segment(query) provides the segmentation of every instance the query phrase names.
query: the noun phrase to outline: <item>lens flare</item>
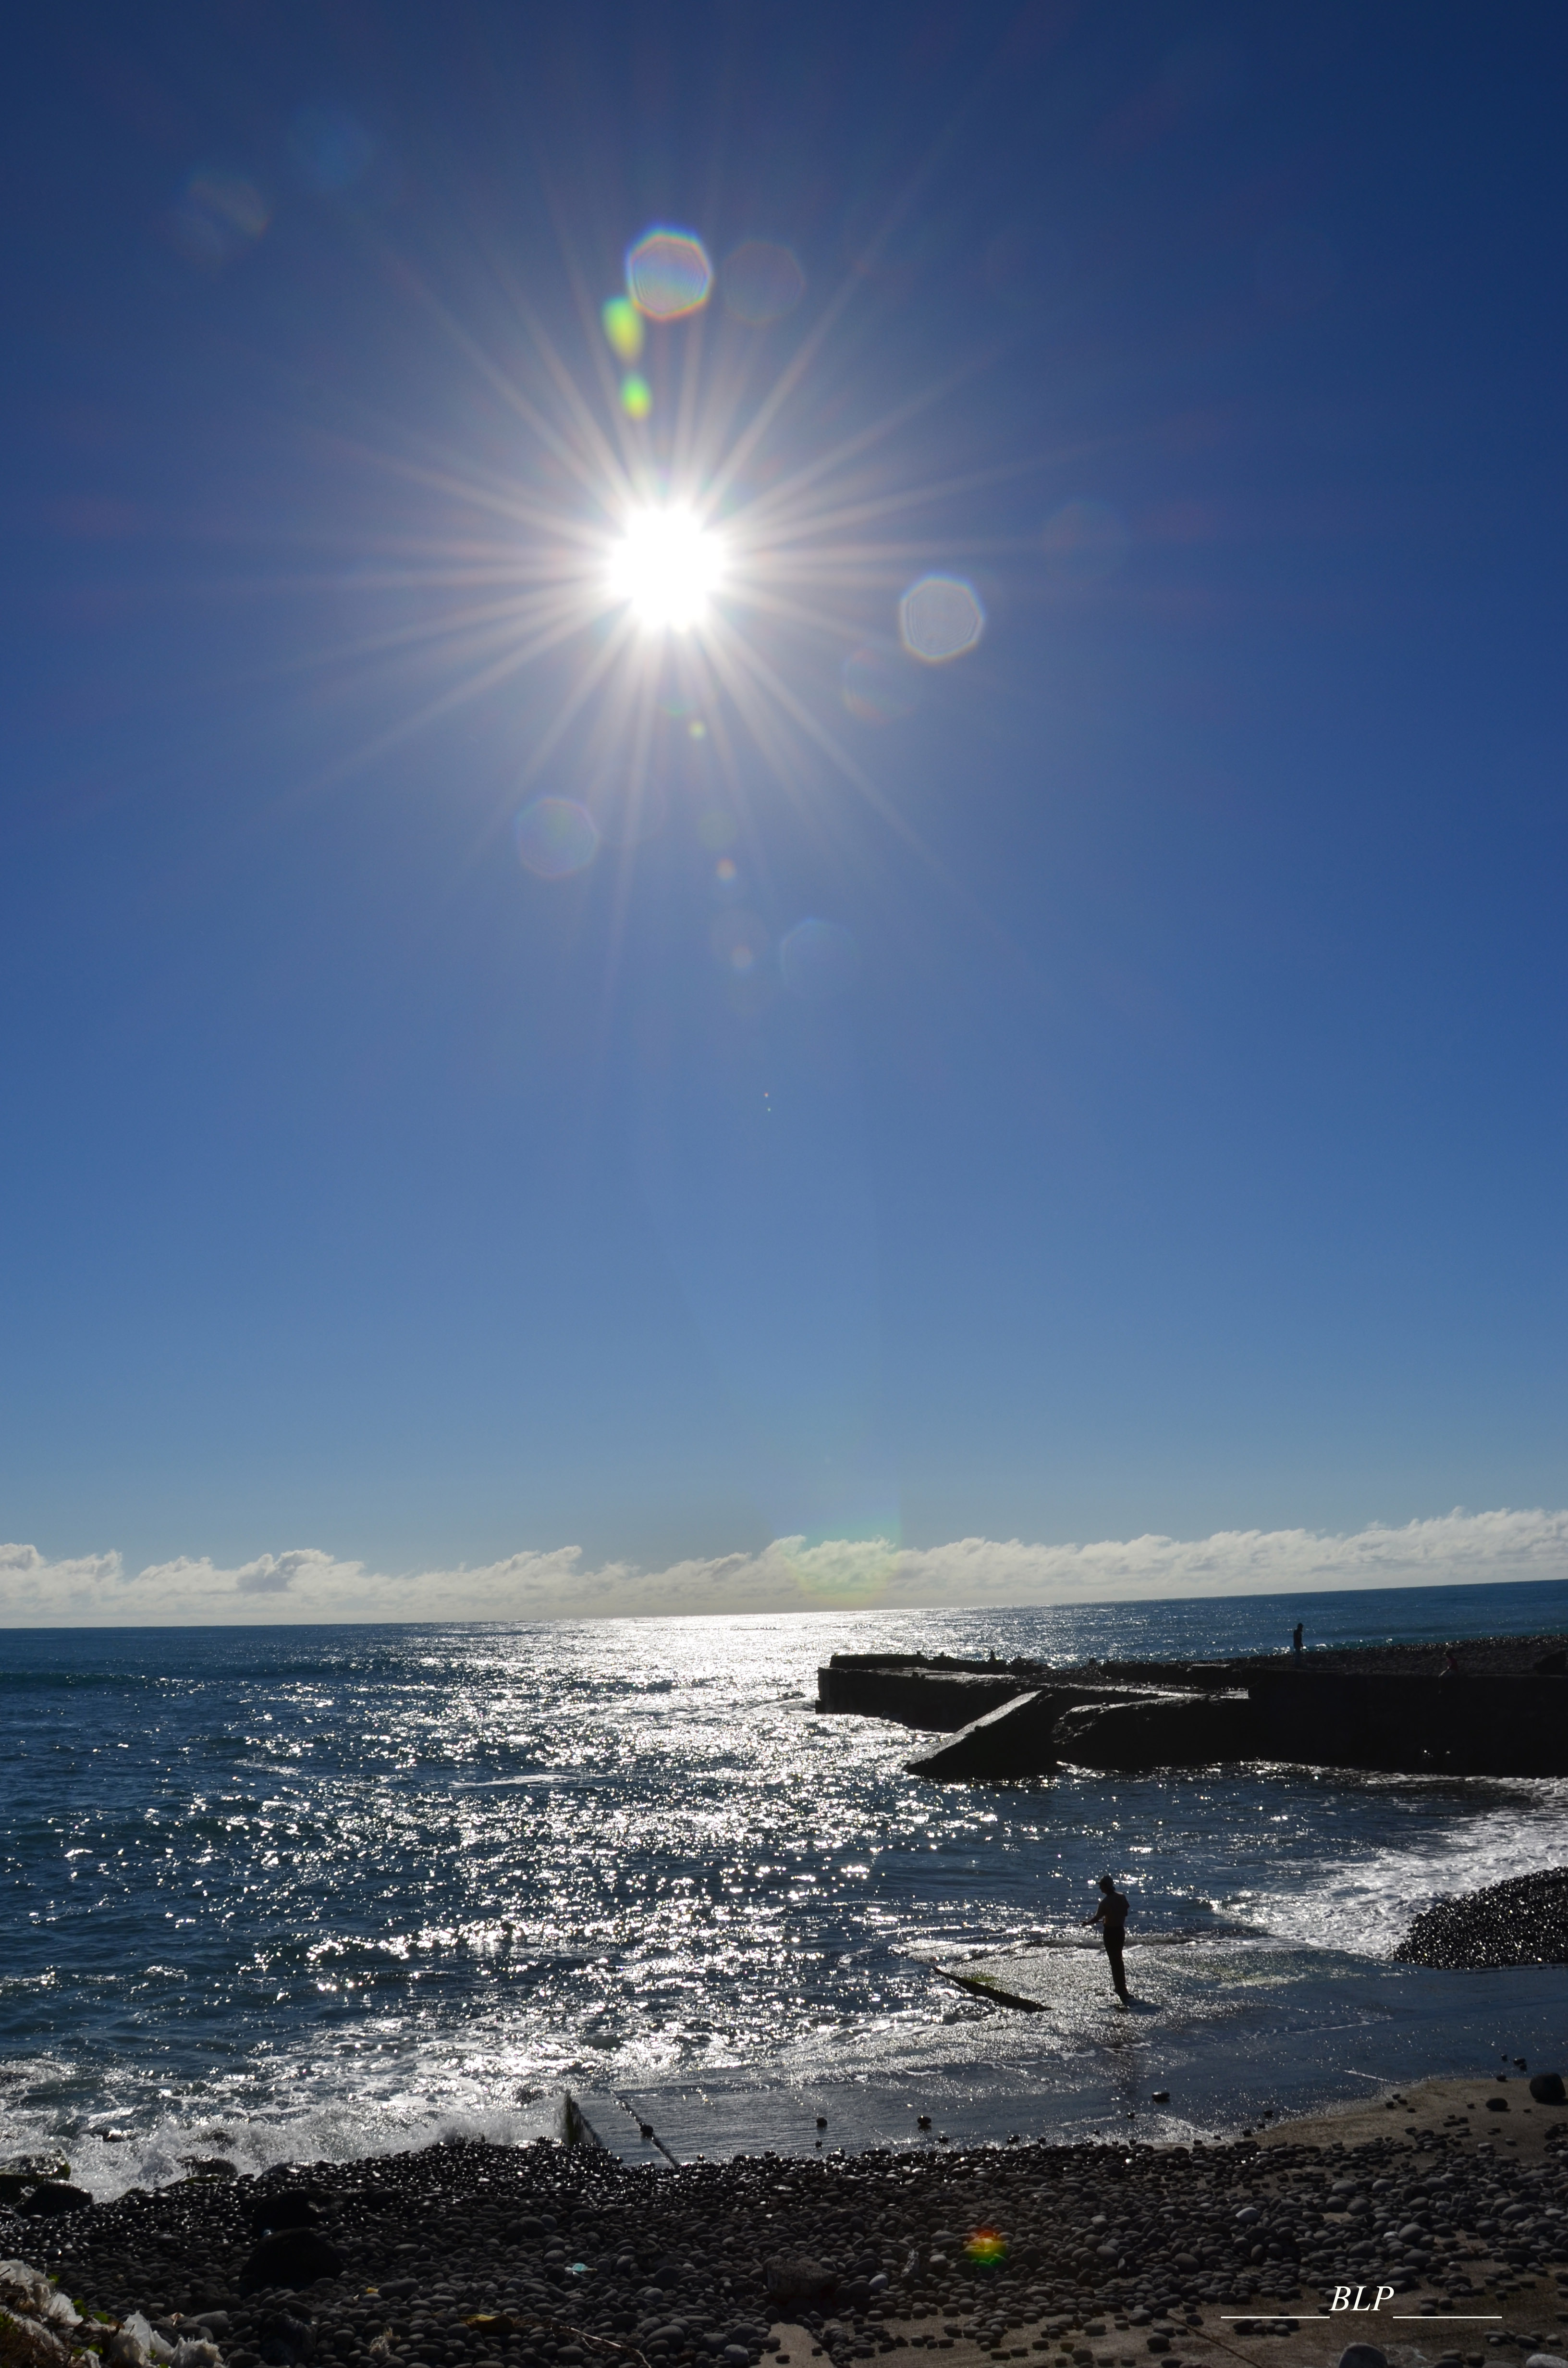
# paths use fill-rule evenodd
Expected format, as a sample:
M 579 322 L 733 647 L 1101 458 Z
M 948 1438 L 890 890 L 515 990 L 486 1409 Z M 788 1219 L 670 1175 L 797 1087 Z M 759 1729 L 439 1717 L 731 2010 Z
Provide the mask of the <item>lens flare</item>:
M 167 218 L 167 235 L 176 249 L 194 264 L 214 268 L 222 266 L 259 241 L 268 226 L 272 210 L 269 200 L 251 180 L 233 173 L 203 168 L 189 175 L 178 201 Z
M 776 1540 L 771 1551 L 788 1564 L 802 1594 L 817 1601 L 841 1608 L 869 1605 L 881 1600 L 896 1570 L 899 1559 L 896 1520 L 875 1524 L 860 1535 L 813 1538 L 801 1535 Z
M 739 830 L 755 839 L 745 755 L 754 756 L 781 798 L 800 803 L 831 772 L 926 860 L 937 860 L 857 750 L 859 732 L 897 724 L 935 691 L 934 670 L 974 646 L 988 628 L 977 586 L 949 572 L 911 576 L 912 552 L 957 561 L 917 518 L 926 503 L 947 505 L 968 478 L 890 475 L 891 446 L 910 416 L 902 393 L 881 416 L 842 412 L 828 342 L 857 288 L 851 279 L 780 352 L 765 329 L 803 303 L 804 273 L 787 246 L 761 238 L 724 246 L 720 274 L 694 232 L 653 223 L 625 249 L 626 287 L 585 308 L 576 273 L 577 322 L 587 336 L 587 384 L 529 305 L 527 337 L 506 332 L 504 362 L 457 317 L 446 325 L 487 389 L 472 464 L 454 446 L 431 479 L 452 505 L 449 535 L 420 527 L 422 560 L 379 549 L 353 581 L 375 604 L 321 659 L 373 663 L 399 686 L 400 730 L 421 731 L 456 704 L 491 697 L 510 677 L 541 666 L 540 710 L 519 723 L 512 803 L 520 860 L 545 878 L 561 878 L 659 829 L 678 790 L 700 839 L 717 857 Z M 790 937 L 726 940 L 719 957 L 732 1001 L 749 1013 L 785 993 L 811 1000 L 841 993 L 856 969 L 853 942 L 813 919 Z M 180 229 L 191 252 L 221 258 L 267 232 L 267 200 L 251 184 L 203 174 L 191 177 Z M 345 126 L 311 116 L 301 129 L 324 142 L 316 178 L 342 178 L 359 154 Z M 502 392 L 529 439 L 497 476 L 489 404 Z M 733 317 L 676 340 L 678 322 L 718 297 Z M 841 674 L 838 712 L 821 712 L 819 659 Z M 407 473 L 403 458 L 370 450 L 366 460 Z
M 627 604 L 638 622 L 648 631 L 686 632 L 701 621 L 723 576 L 723 553 L 717 540 L 688 507 L 642 509 L 629 517 L 621 542 L 612 554 L 608 576 L 611 597 Z
M 906 649 L 926 664 L 944 664 L 971 649 L 978 642 L 984 626 L 984 611 L 973 586 L 960 577 L 932 574 L 920 579 L 905 592 L 899 605 L 900 635 Z
M 713 956 L 720 968 L 744 977 L 753 972 L 767 956 L 770 943 L 766 926 L 759 916 L 747 911 L 731 910 L 720 915 L 712 924 L 710 941 Z
M 712 286 L 713 269 L 701 241 L 692 233 L 666 229 L 650 231 L 629 250 L 626 259 L 627 288 L 631 302 L 641 313 L 659 322 L 676 320 L 699 310 L 707 301 Z
M 574 800 L 545 795 L 531 802 L 517 818 L 516 837 L 518 854 L 524 865 L 540 878 L 560 880 L 585 868 L 598 848 L 600 834 L 591 814 Z
M 608 300 L 601 309 L 601 321 L 607 340 L 619 359 L 629 367 L 640 359 L 646 337 L 642 318 L 630 300 L 623 296 Z
M 1000 2267 L 1006 2258 L 1008 2248 L 1006 2238 L 994 2228 L 987 2226 L 977 2229 L 967 2240 L 965 2246 L 966 2256 L 980 2269 L 993 2269 Z

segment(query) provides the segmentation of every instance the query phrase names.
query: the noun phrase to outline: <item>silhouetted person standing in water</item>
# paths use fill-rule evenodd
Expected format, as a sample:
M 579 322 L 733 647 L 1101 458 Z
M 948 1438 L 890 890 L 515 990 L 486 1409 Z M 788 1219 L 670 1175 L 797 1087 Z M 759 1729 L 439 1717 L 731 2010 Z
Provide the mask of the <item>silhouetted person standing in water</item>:
M 1300 1656 L 1303 1649 L 1303 1623 L 1298 1622 L 1292 1633 L 1291 1646 L 1293 1654 Z
M 1097 1925 L 1102 1926 L 1105 1947 L 1118 1999 L 1124 2008 L 1130 2004 L 1123 1966 L 1123 1952 L 1130 1901 L 1116 1890 L 1111 1877 L 1108 1873 L 1099 1879 L 1100 1903 L 1094 1917 L 1084 1920 L 1085 1929 Z

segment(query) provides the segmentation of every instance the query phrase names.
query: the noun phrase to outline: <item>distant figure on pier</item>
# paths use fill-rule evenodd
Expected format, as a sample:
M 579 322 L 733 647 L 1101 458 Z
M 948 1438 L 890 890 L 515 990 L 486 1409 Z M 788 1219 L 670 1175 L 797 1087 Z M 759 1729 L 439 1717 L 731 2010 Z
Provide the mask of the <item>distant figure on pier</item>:
M 1293 1629 L 1291 1642 L 1291 1648 L 1294 1655 L 1300 1656 L 1303 1649 L 1303 1622 L 1298 1622 Z
M 1454 1650 L 1451 1646 L 1446 1649 L 1444 1668 L 1440 1674 L 1444 1676 L 1460 1676 L 1463 1673 Z
M 1109 1873 L 1099 1878 L 1100 1902 L 1094 1917 L 1084 1920 L 1084 1930 L 1097 1925 L 1102 1927 L 1105 1948 L 1118 2000 L 1124 2009 L 1130 2005 L 1123 1964 L 1123 1952 L 1127 1920 L 1130 1910 L 1128 1898 L 1117 1891 Z

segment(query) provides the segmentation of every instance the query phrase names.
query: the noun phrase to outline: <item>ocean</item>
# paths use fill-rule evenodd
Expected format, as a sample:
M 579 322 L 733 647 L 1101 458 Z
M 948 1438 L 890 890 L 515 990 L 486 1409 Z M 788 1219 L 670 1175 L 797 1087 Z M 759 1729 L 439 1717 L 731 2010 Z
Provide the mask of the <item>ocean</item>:
M 887 1647 L 1044 1657 L 1218 1656 L 1282 1647 L 1296 1619 L 1316 1645 L 1568 1629 L 1568 1583 L 1064 1608 L 510 1625 L 9 1633 L 1 1656 L 0 1818 L 7 1917 L 0 1980 L 0 2151 L 61 2149 L 95 2193 L 176 2176 L 182 2155 L 222 2152 L 244 2167 L 414 2146 L 452 2131 L 517 2140 L 557 2129 L 563 2090 L 579 2095 L 598 2135 L 631 2157 L 1008 2135 L 1209 2133 L 1429 2071 L 1489 2072 L 1517 2054 L 1539 2065 L 1568 2032 L 1568 1969 L 1441 1975 L 1390 1962 L 1410 1917 L 1437 1896 L 1568 1861 L 1568 1782 L 1375 1777 L 1284 1766 L 1143 1780 L 1078 1773 L 1025 1787 L 932 1787 L 903 1770 L 916 1738 L 883 1724 L 814 1715 L 814 1669 L 833 1651 Z M 957 1988 L 937 1966 L 1027 1943 L 1060 1949 L 1062 1977 L 1047 2012 L 1022 2016 Z M 1132 1897 L 1134 2018 L 1112 2014 L 1103 1960 L 1076 1929 L 1107 1870 Z

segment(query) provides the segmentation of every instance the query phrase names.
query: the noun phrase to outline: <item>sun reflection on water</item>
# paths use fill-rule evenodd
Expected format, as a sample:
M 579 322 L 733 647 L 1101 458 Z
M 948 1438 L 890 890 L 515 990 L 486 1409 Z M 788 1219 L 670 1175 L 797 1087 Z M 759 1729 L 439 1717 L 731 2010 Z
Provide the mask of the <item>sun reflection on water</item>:
M 902 1728 L 812 1713 L 813 1670 L 834 1650 L 883 1647 L 1083 1653 L 1119 1617 L 1128 1650 L 1153 1612 L 868 1613 L 432 1630 L 302 1630 L 170 1639 L 149 1677 L 135 1639 L 81 1638 L 90 1685 L 56 1673 L 5 1693 L 17 1755 L 6 1810 L 17 1907 L 0 1985 L 7 2124 L 71 2137 L 73 2159 L 95 2162 L 93 2131 L 179 2114 L 319 2115 L 334 2146 L 388 2142 L 422 2114 L 514 2110 L 521 2094 L 688 2072 L 793 2078 L 941 2048 L 1007 2050 L 1011 2028 L 932 1978 L 927 1959 L 1044 1932 L 1066 1937 L 1104 1865 L 1132 1880 L 1141 1926 L 1233 1916 L 1343 1947 L 1343 1930 L 1392 1929 L 1411 1893 L 1557 1846 L 1563 1787 L 1479 1816 L 1439 1788 L 1317 1779 L 1290 1770 L 1178 1779 L 1064 1776 L 1050 1786 L 979 1790 L 926 1784 L 904 1770 L 915 1741 Z M 1080 2044 L 1031 2020 L 1030 2056 Z M 799 1542 L 801 1566 L 843 1582 L 834 1557 Z M 878 1547 L 868 1541 L 849 1580 L 875 1585 Z

